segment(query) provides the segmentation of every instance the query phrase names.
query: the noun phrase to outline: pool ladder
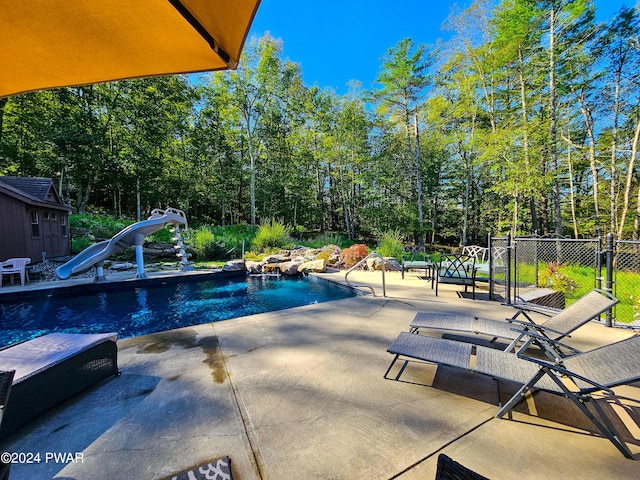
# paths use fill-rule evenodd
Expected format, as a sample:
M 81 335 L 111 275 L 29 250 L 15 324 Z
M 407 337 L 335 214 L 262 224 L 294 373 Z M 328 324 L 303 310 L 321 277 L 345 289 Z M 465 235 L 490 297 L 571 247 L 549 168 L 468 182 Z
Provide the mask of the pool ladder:
M 383 297 L 386 297 L 385 270 L 385 261 L 383 256 L 375 252 L 372 252 L 348 270 L 345 274 L 345 281 L 347 285 L 356 288 L 369 288 L 371 292 L 374 297 L 376 296 L 373 286 L 364 284 L 359 285 L 350 283 L 348 279 L 348 275 L 354 270 L 364 264 L 369 258 L 376 257 L 380 258 L 382 262 L 382 266 L 381 270 L 382 274 L 382 283 Z

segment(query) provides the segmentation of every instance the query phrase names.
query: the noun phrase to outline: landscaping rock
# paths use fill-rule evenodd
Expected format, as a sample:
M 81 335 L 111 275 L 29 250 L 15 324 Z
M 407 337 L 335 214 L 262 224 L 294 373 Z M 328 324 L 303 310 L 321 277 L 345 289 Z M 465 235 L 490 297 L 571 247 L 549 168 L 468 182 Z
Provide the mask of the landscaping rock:
M 233 260 L 225 263 L 223 267 L 223 271 L 242 271 L 246 270 L 246 268 L 245 261 L 241 260 Z
M 314 260 L 305 262 L 299 265 L 297 271 L 300 273 L 322 273 L 326 271 L 326 263 L 324 259 L 320 259 L 318 260 Z
M 296 275 L 298 274 L 300 262 L 293 261 L 289 261 L 287 262 L 283 262 L 279 264 L 279 268 L 281 273 L 289 276 Z
M 401 267 L 399 263 L 394 258 L 390 257 L 384 257 L 385 265 L 385 271 L 401 271 Z M 366 260 L 367 268 L 369 271 L 378 270 L 382 270 L 382 260 L 377 257 L 373 257 Z
M 247 261 L 249 260 L 245 261 L 245 266 L 249 274 L 258 274 L 262 273 L 263 262 Z

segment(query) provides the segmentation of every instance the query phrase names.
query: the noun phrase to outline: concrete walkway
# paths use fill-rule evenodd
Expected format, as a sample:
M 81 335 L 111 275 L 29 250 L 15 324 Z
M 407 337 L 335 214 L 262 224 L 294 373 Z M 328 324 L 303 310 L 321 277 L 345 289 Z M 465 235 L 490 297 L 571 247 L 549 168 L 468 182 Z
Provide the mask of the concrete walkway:
M 494 419 L 498 404 L 496 382 L 489 378 L 450 368 L 411 363 L 400 383 L 382 378 L 392 358 L 385 350 L 418 311 L 470 313 L 500 320 L 512 315 L 513 310 L 496 302 L 458 298 L 455 286 L 443 288 L 437 298 L 429 283 L 411 274 L 403 280 L 395 271 L 386 275 L 387 297 L 365 296 L 252 316 L 119 341 L 120 377 L 112 378 L 61 405 L 17 432 L 0 449 L 41 455 L 40 464 L 13 464 L 11 479 L 160 479 L 228 454 L 235 479 L 393 479 L 433 479 L 439 452 L 492 479 L 528 478 L 565 479 L 637 478 L 640 463 L 624 458 L 610 442 L 598 435 L 566 399 L 542 395 L 519 406 L 511 419 Z M 620 403 L 611 407 L 627 425 L 623 434 L 637 461 L 640 457 L 640 385 L 617 388 Z M 631 333 L 592 323 L 580 329 L 569 342 L 586 350 L 627 336 Z M 351 281 L 377 283 L 380 295 L 380 273 L 353 272 Z M 73 453 L 58 464 L 50 458 L 52 453 Z M 344 273 L 322 275 L 342 283 Z

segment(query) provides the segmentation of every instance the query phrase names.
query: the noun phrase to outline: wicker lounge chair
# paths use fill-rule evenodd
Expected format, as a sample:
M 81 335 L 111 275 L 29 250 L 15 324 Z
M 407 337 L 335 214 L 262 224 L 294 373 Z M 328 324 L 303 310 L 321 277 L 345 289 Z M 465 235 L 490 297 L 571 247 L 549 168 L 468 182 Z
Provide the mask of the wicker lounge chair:
M 565 355 L 557 343 L 540 342 L 535 335 L 528 335 L 529 332 L 554 340 L 561 340 L 575 330 L 614 306 L 619 301 L 610 294 L 599 290 L 593 290 L 563 310 L 535 310 L 551 317 L 541 324 L 534 323 L 528 315 L 527 311 L 531 311 L 534 307 L 522 306 L 512 318 L 502 321 L 464 315 L 444 314 L 418 313 L 410 324 L 410 332 L 417 333 L 423 329 L 434 329 L 465 334 L 485 335 L 491 337 L 493 342 L 499 339 L 505 339 L 510 342 L 505 351 L 511 351 L 522 341 L 519 351 L 528 348 L 531 344 L 535 344 L 545 351 L 551 359 Z M 527 322 L 515 318 L 522 314 L 527 317 Z
M 4 348 L 0 352 L 0 370 L 15 370 L 15 376 L 12 383 L 11 396 L 6 406 L 0 428 L 0 441 L 26 423 L 57 404 L 96 383 L 110 376 L 118 374 L 117 359 L 117 334 L 75 334 L 53 333 Z
M 395 355 L 384 376 L 386 379 L 399 357 L 405 357 L 404 363 L 395 377 L 398 381 L 411 359 L 432 363 L 447 365 L 473 371 L 493 377 L 518 383 L 522 386 L 496 415 L 497 419 L 503 417 L 521 400 L 529 390 L 542 390 L 569 398 L 587 417 L 600 432 L 607 438 L 628 458 L 633 458 L 632 454 L 602 414 L 599 420 L 585 405 L 590 399 L 593 392 L 606 392 L 613 395 L 611 388 L 640 380 L 640 335 L 583 353 L 564 358 L 560 364 L 466 343 L 402 332 L 386 351 Z

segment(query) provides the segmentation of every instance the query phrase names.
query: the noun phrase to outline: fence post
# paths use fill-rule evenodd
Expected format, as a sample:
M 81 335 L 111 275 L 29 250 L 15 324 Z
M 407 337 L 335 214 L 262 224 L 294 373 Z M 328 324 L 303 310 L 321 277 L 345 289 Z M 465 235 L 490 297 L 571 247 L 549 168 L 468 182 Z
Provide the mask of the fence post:
M 493 281 L 493 267 L 492 240 L 491 233 L 489 232 L 487 241 L 488 251 L 488 258 L 489 280 L 489 299 L 493 301 L 493 288 L 494 290 Z
M 506 301 L 507 306 L 512 304 L 511 299 L 511 247 L 512 249 L 511 241 L 511 237 L 510 233 L 507 233 L 506 238 L 506 294 L 507 298 Z
M 613 295 L 613 272 L 614 240 L 613 233 L 609 232 L 606 236 L 606 278 L 605 291 Z M 612 326 L 612 309 L 609 309 L 606 313 L 606 319 L 605 324 L 608 328 Z

